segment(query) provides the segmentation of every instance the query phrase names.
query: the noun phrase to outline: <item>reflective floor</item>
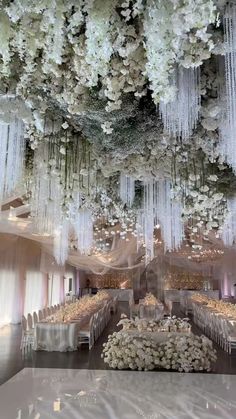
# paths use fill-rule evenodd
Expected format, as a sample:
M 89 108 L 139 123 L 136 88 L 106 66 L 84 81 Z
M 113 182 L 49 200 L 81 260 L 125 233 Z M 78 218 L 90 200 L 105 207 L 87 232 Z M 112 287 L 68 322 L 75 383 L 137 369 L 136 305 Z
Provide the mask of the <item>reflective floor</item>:
M 236 375 L 200 374 L 184 374 L 164 372 L 141 372 L 98 370 L 52 369 L 36 369 L 26 368 L 0 387 L 0 419 L 45 419 L 52 418 L 75 419 L 134 419 L 138 418 L 153 419 L 214 419 L 236 419 Z

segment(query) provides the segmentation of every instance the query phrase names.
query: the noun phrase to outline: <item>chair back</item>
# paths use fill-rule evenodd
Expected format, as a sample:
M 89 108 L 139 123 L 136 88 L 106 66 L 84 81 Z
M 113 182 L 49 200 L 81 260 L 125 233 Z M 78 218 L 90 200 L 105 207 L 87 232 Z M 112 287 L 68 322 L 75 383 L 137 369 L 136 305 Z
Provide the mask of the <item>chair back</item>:
M 27 318 L 28 330 L 31 330 L 33 327 L 33 318 L 31 314 L 29 313 L 28 312 Z
M 33 312 L 33 318 L 34 326 L 35 328 L 35 324 L 38 323 L 38 316 L 36 312 Z
M 42 310 L 39 310 L 38 313 L 38 317 L 39 321 L 42 321 L 43 319 L 43 314 Z
M 22 326 L 22 329 L 25 333 L 27 330 L 27 321 L 25 316 L 23 315 L 22 314 L 22 318 L 21 322 Z

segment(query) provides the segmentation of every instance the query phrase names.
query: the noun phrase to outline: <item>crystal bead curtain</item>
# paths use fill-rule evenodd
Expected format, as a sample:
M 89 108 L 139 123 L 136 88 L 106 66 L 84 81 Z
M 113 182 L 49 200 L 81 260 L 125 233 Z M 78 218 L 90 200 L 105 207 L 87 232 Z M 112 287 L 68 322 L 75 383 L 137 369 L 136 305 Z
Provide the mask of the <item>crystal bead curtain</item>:
M 235 172 L 236 168 L 236 4 L 227 4 L 224 20 L 224 28 L 225 58 L 225 73 L 226 95 L 227 109 L 226 116 L 226 120 L 222 126 L 221 131 L 223 142 L 224 153 L 228 162 L 232 167 Z
M 68 256 L 69 244 L 69 221 L 67 220 L 63 220 L 62 224 L 59 226 L 57 228 L 54 232 L 54 239 L 53 243 L 54 247 L 54 255 L 56 262 L 60 265 L 64 265 L 66 261 Z
M 225 245 L 229 247 L 233 245 L 236 238 L 236 198 L 234 197 L 235 198 L 228 199 L 227 204 L 228 210 L 228 214 L 224 223 L 223 228 L 222 235 L 222 239 Z
M 158 181 L 153 179 L 148 182 L 144 183 L 144 197 L 143 210 L 139 214 L 137 224 L 137 242 L 140 243 L 143 241 L 145 245 L 146 255 L 146 263 L 154 258 L 154 227 L 159 222 L 161 226 L 162 237 L 164 242 L 164 251 L 177 249 L 181 245 L 184 235 L 184 224 L 182 218 L 182 209 L 180 204 L 173 199 L 171 188 L 171 182 L 165 179 Z
M 193 130 L 196 126 L 198 120 L 200 105 L 200 68 L 190 68 L 186 69 L 181 66 L 174 70 L 171 83 L 176 90 L 176 95 L 174 100 L 168 103 L 160 102 L 160 112 L 163 122 L 165 130 L 170 134 L 176 137 L 182 137 L 182 139 L 188 139 L 191 135 Z
M 123 203 L 129 205 L 127 206 L 131 207 L 134 199 L 135 193 L 135 179 L 130 176 L 129 176 L 122 173 L 120 175 L 120 197 Z
M 8 124 L 6 123 L 0 123 L 0 191 L 0 202 L 2 201 L 3 197 L 8 195 L 14 191 L 22 177 L 23 173 L 24 161 L 25 144 L 24 135 L 24 125 L 19 119 L 16 119 Z
M 80 250 L 81 254 L 88 254 L 92 246 L 93 242 L 93 225 L 92 212 L 87 209 L 82 209 L 78 211 L 78 212 L 74 226 L 78 241 L 78 249 Z

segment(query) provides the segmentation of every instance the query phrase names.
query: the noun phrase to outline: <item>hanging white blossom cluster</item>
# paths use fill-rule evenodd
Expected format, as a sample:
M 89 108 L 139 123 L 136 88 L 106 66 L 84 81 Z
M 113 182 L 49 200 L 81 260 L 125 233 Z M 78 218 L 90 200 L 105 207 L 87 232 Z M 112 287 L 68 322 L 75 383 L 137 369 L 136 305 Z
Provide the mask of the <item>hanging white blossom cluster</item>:
M 24 0 L 20 2 L 16 0 L 6 4 L 1 10 L 1 49 L 2 63 L 0 71 L 4 76 L 15 77 L 17 92 L 30 100 L 37 80 L 37 90 L 46 89 L 59 104 L 66 104 L 71 113 L 80 112 L 79 98 L 87 93 L 89 88 L 100 85 L 100 96 L 108 99 L 107 110 L 109 111 L 120 108 L 122 93 L 133 92 L 138 98 L 146 94 L 146 85 L 149 80 L 155 103 L 162 99 L 165 103 L 174 97 L 175 91 L 169 79 L 174 64 L 178 63 L 187 68 L 200 66 L 204 60 L 209 58 L 214 45 L 211 34 L 207 30 L 209 24 L 214 23 L 216 16 L 216 7 L 213 0 L 188 0 L 184 2 L 170 0 L 122 2 L 118 0 L 74 1 L 58 0 L 53 2 Z M 12 58 L 15 53 L 19 58 L 18 77 L 14 72 L 12 65 Z M 54 82 L 52 87 L 51 81 L 53 76 Z

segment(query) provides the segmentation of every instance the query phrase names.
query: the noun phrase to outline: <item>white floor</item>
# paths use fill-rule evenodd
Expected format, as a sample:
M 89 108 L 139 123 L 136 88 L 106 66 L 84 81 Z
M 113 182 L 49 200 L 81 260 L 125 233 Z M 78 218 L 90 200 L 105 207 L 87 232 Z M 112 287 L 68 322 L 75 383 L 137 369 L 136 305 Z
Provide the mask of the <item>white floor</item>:
M 51 369 L 24 369 L 9 381 L 0 387 L 0 419 L 47 419 L 52 418 L 75 419 L 134 419 L 138 418 L 149 419 L 214 419 L 236 419 L 236 375 L 185 374 L 162 372 L 144 372 L 81 370 Z

